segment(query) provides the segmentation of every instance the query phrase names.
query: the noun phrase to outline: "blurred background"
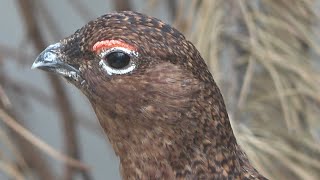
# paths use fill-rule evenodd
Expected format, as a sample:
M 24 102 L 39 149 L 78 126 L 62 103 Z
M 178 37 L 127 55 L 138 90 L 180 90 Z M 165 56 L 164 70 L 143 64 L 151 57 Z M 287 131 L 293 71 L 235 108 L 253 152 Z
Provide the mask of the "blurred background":
M 223 94 L 234 130 L 238 140 L 254 165 L 262 174 L 271 179 L 320 179 L 320 31 L 320 0 L 165 0 L 97 0 L 93 1 L 75 0 L 0 0 L 0 179 L 38 179 L 43 180 L 66 179 L 83 179 L 87 180 L 102 179 L 120 179 L 118 167 L 119 162 L 101 129 L 90 105 L 84 96 L 74 87 L 59 77 L 40 71 L 29 69 L 37 55 L 47 46 L 71 34 L 90 20 L 103 14 L 118 10 L 133 10 L 157 17 L 179 29 L 194 43 L 206 61 Z

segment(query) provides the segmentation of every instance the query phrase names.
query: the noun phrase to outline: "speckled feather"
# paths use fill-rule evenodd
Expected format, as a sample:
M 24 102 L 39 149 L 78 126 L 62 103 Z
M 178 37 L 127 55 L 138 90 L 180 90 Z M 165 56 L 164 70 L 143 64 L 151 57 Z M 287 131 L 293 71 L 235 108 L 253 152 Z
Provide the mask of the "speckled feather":
M 84 85 L 73 82 L 88 98 L 92 104 L 97 116 L 121 162 L 121 172 L 123 179 L 265 179 L 251 165 L 237 143 L 232 130 L 221 93 L 201 56 L 194 46 L 177 30 L 157 19 L 133 12 L 119 12 L 105 15 L 89 23 L 69 37 L 61 41 L 64 46 L 60 53 L 61 58 L 69 64 L 80 66 L 81 75 L 85 81 Z M 139 66 L 129 74 L 109 76 L 98 67 L 99 57 L 91 50 L 95 43 L 104 40 L 120 40 L 137 48 L 139 55 L 135 60 Z

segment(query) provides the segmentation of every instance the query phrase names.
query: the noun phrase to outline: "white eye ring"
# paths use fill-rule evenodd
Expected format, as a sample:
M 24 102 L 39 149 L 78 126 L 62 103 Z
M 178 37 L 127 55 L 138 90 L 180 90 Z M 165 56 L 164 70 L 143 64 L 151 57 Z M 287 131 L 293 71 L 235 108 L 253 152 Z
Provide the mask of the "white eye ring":
M 99 65 L 108 75 L 119 74 L 117 75 L 126 74 L 132 71 L 136 68 L 136 64 L 132 59 L 132 57 L 138 57 L 138 53 L 135 51 L 131 50 L 121 47 L 115 47 L 111 48 L 101 52 L 99 55 L 100 59 Z M 112 52 L 122 52 L 130 56 L 131 58 L 129 63 L 126 67 L 122 69 L 118 69 L 112 68 L 104 58 L 110 54 L 110 53 L 114 53 Z

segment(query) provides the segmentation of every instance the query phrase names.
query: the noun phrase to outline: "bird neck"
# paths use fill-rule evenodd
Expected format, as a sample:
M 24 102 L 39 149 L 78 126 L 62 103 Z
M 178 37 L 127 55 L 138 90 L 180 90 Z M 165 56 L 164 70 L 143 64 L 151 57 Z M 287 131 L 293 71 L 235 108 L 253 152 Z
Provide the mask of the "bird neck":
M 132 112 L 120 115 L 113 112 L 116 110 L 111 110 L 102 106 L 94 105 L 97 116 L 121 162 L 121 169 L 124 180 L 130 177 L 136 177 L 139 179 L 157 177 L 161 177 L 167 179 L 173 179 L 177 177 L 197 177 L 202 174 L 205 177 L 214 177 L 221 178 L 226 177 L 233 178 L 243 176 L 246 174 L 255 174 L 256 172 L 249 163 L 245 155 L 238 146 L 232 130 L 222 97 L 218 89 L 214 89 L 217 91 L 208 94 L 199 96 L 182 109 L 174 109 L 171 113 L 169 108 L 165 110 L 168 115 L 166 121 L 163 116 L 158 120 L 150 112 L 156 112 L 158 110 L 163 112 L 162 106 L 155 110 L 151 106 L 145 107 L 153 110 L 149 111 L 149 115 L 144 113 Z M 134 113 L 136 116 L 129 115 Z M 147 122 L 153 122 L 151 125 Z

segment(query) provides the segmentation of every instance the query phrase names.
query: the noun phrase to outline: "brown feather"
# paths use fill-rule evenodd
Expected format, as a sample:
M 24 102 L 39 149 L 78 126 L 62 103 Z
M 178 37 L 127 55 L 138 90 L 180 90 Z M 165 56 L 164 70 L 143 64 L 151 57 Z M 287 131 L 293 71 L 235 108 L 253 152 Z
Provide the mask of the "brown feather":
M 250 164 L 246 156 L 240 148 L 234 136 L 220 91 L 200 54 L 192 44 L 177 30 L 157 19 L 133 12 L 119 12 L 105 15 L 89 23 L 69 37 L 61 41 L 62 46 L 58 56 L 66 63 L 80 66 L 80 75 L 86 82 L 81 84 L 68 79 L 74 84 L 88 97 L 104 130 L 121 162 L 121 174 L 124 179 L 265 179 Z M 109 75 L 104 72 L 99 65 L 100 58 L 91 50 L 95 43 L 105 40 L 120 40 L 137 48 L 139 55 L 135 60 L 138 68 L 127 74 L 115 75 Z

